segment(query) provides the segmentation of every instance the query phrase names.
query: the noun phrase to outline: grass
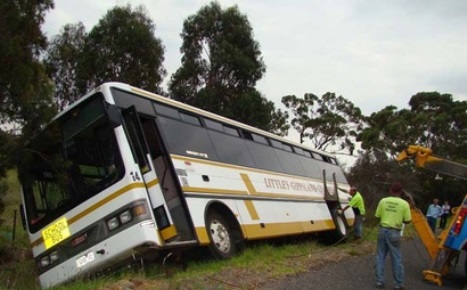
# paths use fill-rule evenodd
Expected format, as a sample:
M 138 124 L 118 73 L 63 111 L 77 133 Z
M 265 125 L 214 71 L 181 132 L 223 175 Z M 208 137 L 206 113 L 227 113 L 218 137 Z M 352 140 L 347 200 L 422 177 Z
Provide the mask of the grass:
M 302 273 L 327 261 L 334 261 L 346 256 L 362 255 L 361 247 L 357 247 L 351 243 L 341 244 L 331 247 L 319 243 L 313 237 L 295 237 L 276 241 L 250 243 L 245 251 L 240 255 L 229 260 L 216 260 L 197 257 L 187 260 L 186 268 L 182 270 L 179 265 L 171 264 L 163 266 L 161 262 L 147 266 L 144 270 L 128 269 L 96 279 L 79 281 L 52 288 L 54 290 L 75 290 L 108 289 L 107 285 L 126 283 L 134 283 L 126 288 L 135 288 L 135 284 L 142 283 L 150 289 L 224 289 L 239 288 L 239 283 L 243 283 L 240 288 L 252 288 L 256 285 L 271 279 Z M 7 233 L 4 238 L 0 237 L 0 284 L 9 289 L 35 290 L 40 289 L 27 235 L 21 225 L 20 217 L 17 212 L 16 236 L 13 244 L 10 240 L 14 224 L 14 215 L 21 201 L 19 184 L 16 179 L 16 171 L 10 171 L 5 179 L 0 182 L 5 182 L 8 186 L 8 190 L 3 199 L 5 208 L 0 217 L 4 220 L 0 227 L 0 232 Z M 374 221 L 368 221 L 364 228 L 365 240 L 375 240 L 377 232 L 368 224 Z M 111 289 L 125 289 L 125 285 L 119 285 Z
M 31 258 L 31 250 L 28 248 L 29 242 L 27 234 L 23 228 L 19 212 L 19 204 L 21 203 L 20 188 L 16 175 L 16 171 L 13 170 L 8 172 L 6 177 L 0 180 L 1 183 L 7 187 L 6 191 L 2 197 L 4 208 L 0 216 L 0 265 L 2 269 L 0 272 L 0 284 L 11 289 L 37 289 L 35 267 L 33 260 Z

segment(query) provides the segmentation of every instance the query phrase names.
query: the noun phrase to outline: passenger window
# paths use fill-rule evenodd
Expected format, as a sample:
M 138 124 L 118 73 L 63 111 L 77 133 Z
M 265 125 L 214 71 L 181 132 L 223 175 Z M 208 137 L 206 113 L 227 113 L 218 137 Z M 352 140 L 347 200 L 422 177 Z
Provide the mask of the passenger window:
M 282 146 L 283 149 L 287 151 L 292 152 L 292 147 L 290 145 L 283 143 Z
M 277 141 L 273 139 L 270 139 L 271 144 L 273 147 L 283 149 L 282 144 L 282 143 Z
M 304 150 L 301 148 L 297 147 L 293 147 L 293 148 L 295 152 L 296 153 L 302 155 L 304 155 Z
M 223 128 L 225 133 L 226 133 L 233 136 L 239 136 L 239 134 L 237 130 L 237 129 L 230 127 L 224 125 Z
M 223 127 L 221 123 L 214 121 L 213 121 L 209 119 L 204 119 L 204 121 L 206 125 L 207 128 L 219 131 L 223 131 Z
M 252 133 L 252 136 L 254 141 L 262 144 L 269 145 L 269 144 L 266 138 L 260 135 Z
M 180 112 L 181 119 L 185 122 L 193 125 L 200 126 L 201 126 L 201 124 L 199 118 L 182 112 Z
M 164 105 L 157 103 L 155 103 L 154 106 L 157 113 L 158 114 L 174 118 L 179 119 L 180 119 L 180 116 L 178 110 L 174 109 Z
M 253 140 L 253 138 L 252 133 L 251 133 L 247 131 L 243 130 L 242 133 L 245 139 L 252 140 Z

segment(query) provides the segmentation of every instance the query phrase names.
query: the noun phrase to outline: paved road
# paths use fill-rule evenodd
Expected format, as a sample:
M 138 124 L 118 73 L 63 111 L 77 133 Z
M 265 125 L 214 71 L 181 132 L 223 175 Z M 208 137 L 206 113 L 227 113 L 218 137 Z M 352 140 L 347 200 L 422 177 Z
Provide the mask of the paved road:
M 274 281 L 265 285 L 261 289 L 276 290 L 314 289 L 325 290 L 332 290 L 375 289 L 374 262 L 374 254 L 350 258 L 342 262 L 330 264 L 318 269 L 296 276 Z M 403 241 L 403 257 L 405 273 L 405 289 L 410 290 L 432 290 L 463 289 L 467 283 L 467 279 L 464 274 L 464 254 L 461 256 L 460 261 L 455 270 L 444 279 L 444 283 L 441 287 L 423 280 L 422 272 L 426 267 L 430 260 L 419 238 Z M 386 289 L 393 289 L 392 276 L 391 267 L 389 263 L 390 259 L 388 255 L 387 259 L 386 276 Z

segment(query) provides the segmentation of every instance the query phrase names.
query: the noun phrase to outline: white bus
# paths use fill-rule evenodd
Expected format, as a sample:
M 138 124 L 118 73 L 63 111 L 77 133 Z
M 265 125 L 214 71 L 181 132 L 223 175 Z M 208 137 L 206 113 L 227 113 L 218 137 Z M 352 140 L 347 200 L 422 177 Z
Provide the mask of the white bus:
M 342 170 L 334 156 L 308 148 L 267 132 L 125 84 L 117 83 L 106 83 L 95 89 L 58 115 L 29 143 L 18 171 L 22 187 L 24 220 L 30 237 L 33 254 L 38 269 L 41 286 L 45 288 L 137 260 L 197 246 L 208 246 L 213 254 L 220 258 L 229 258 L 243 249 L 245 241 L 320 232 L 336 239 L 345 238 L 354 218 L 352 211 L 346 211 L 344 215 L 338 210 L 347 205 L 349 195 L 344 192 L 349 186 Z

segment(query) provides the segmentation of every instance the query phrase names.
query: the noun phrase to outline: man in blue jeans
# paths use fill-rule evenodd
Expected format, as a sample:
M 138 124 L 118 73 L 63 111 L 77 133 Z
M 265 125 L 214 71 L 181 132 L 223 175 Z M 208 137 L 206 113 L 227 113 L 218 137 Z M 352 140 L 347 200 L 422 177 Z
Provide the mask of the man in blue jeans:
M 366 212 L 363 198 L 361 194 L 357 191 L 356 187 L 352 186 L 349 191 L 351 198 L 348 205 L 342 209 L 344 211 L 351 207 L 353 210 L 355 218 L 354 225 L 354 240 L 357 241 L 362 239 L 363 229 L 363 222 L 364 216 Z
M 439 201 L 437 198 L 433 198 L 433 203 L 428 206 L 426 217 L 427 217 L 427 221 L 434 234 L 436 235 L 436 229 L 437 219 L 441 216 L 443 212 L 441 206 L 438 205 Z
M 385 277 L 385 259 L 388 253 L 390 254 L 392 263 L 392 269 L 395 285 L 394 289 L 403 289 L 404 271 L 402 262 L 401 247 L 401 232 L 403 224 L 411 222 L 410 206 L 407 201 L 401 199 L 402 189 L 402 185 L 398 182 L 391 183 L 390 192 L 391 196 L 382 199 L 379 203 L 376 211 L 375 216 L 380 219 L 379 223 L 380 227 L 378 233 L 376 260 L 376 288 L 384 288 Z

